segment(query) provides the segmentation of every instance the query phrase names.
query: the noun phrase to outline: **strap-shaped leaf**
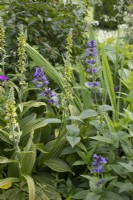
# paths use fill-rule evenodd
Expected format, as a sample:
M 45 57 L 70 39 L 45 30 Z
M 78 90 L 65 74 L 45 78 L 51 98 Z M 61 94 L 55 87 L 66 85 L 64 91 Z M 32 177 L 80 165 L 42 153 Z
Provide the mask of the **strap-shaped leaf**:
M 30 200 L 35 200 L 35 185 L 34 181 L 31 176 L 23 174 L 22 175 L 26 180 L 28 185 L 29 199 Z
M 114 86 L 112 77 L 110 68 L 108 62 L 107 57 L 104 51 L 102 49 L 102 63 L 103 71 L 104 79 L 108 94 L 109 94 L 110 101 L 113 108 L 114 109 L 116 110 L 116 98 L 114 90 Z

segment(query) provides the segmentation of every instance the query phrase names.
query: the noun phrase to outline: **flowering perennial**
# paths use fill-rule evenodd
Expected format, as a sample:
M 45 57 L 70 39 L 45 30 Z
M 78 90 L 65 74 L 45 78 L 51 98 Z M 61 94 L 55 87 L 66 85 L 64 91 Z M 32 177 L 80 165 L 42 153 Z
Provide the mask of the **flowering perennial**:
M 0 81 L 8 81 L 10 79 L 8 77 L 4 75 L 0 75 Z
M 93 160 L 95 161 L 92 162 L 92 166 L 95 166 L 95 168 L 92 168 L 92 171 L 96 173 L 101 174 L 103 172 L 103 168 L 102 165 L 107 163 L 106 158 L 102 157 L 104 156 L 99 155 L 99 156 L 95 154 L 93 156 Z
M 41 95 L 42 96 L 46 97 L 46 98 L 48 102 L 48 103 L 52 104 L 56 104 L 57 106 L 58 102 L 58 99 L 56 94 L 52 89 L 47 87 L 47 86 L 49 83 L 49 81 L 48 81 L 46 76 L 45 76 L 43 68 L 36 68 L 34 75 L 34 81 L 33 79 L 34 83 L 38 86 L 36 87 L 39 88 L 42 90 Z
M 97 42 L 94 40 L 92 40 L 88 42 L 88 47 L 87 51 L 88 49 L 87 53 L 89 57 L 89 59 L 85 62 L 89 63 L 89 67 L 86 71 L 92 74 L 96 74 L 98 72 L 98 68 L 94 67 L 97 61 L 96 59 L 97 53 Z M 90 82 L 90 81 L 86 84 L 90 87 L 88 88 L 93 88 L 99 86 L 100 84 L 99 82 L 95 81 L 94 80 L 94 75 L 93 77 L 93 82 Z

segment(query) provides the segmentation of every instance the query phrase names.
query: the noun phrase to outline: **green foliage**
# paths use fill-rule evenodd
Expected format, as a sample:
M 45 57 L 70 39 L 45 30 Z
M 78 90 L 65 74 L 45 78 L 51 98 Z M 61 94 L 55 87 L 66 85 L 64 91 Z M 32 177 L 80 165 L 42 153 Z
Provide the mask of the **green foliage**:
M 109 29 L 113 30 L 117 29 L 117 24 L 118 26 L 119 22 L 115 20 L 115 22 L 113 19 L 116 15 L 118 11 L 114 10 L 114 5 L 118 4 L 116 0 L 106 1 L 108 0 L 102 0 L 102 6 L 100 6 L 96 4 L 94 10 L 94 19 L 98 21 L 99 21 L 99 27 L 103 29 Z M 123 18 L 120 18 L 120 22 L 122 19 Z M 103 16 L 105 16 L 105 20 L 104 18 Z M 113 20 L 110 20 L 111 19 Z
M 7 38 L 8 53 L 11 53 L 10 61 L 12 57 L 12 62 L 17 59 L 15 54 L 16 52 L 16 48 L 17 42 L 16 37 L 21 24 L 23 24 L 23 28 L 27 30 L 25 34 L 27 34 L 27 41 L 31 44 L 37 46 L 39 50 L 44 57 L 49 60 L 54 64 L 55 62 L 62 63 L 63 61 L 61 54 L 64 56 L 65 51 L 66 51 L 65 47 L 67 35 L 69 34 L 70 29 L 72 30 L 73 44 L 73 56 L 75 57 L 83 52 L 83 48 L 81 48 L 85 46 L 85 35 L 83 34 L 86 28 L 86 23 L 84 19 L 88 14 L 84 6 L 81 7 L 78 3 L 73 4 L 69 3 L 65 5 L 61 2 L 51 0 L 49 1 L 45 1 L 41 0 L 37 1 L 26 1 L 22 2 L 14 1 L 9 1 L 9 4 L 4 5 L 3 14 L 4 22 L 5 22 Z
M 44 58 L 35 48 L 24 42 L 22 46 L 26 56 L 32 61 L 28 64 L 22 66 L 27 67 L 22 71 L 25 78 L 25 87 L 19 84 L 21 78 L 17 68 L 14 70 L 10 68 L 2 69 L 1 79 L 4 73 L 8 75 L 9 81 L 0 80 L 0 139 L 0 199 L 15 200 L 13 199 L 24 200 L 64 200 L 76 199 L 87 200 L 93 199 L 98 200 L 108 200 L 110 199 L 129 200 L 133 198 L 133 175 L 133 143 L 132 139 L 133 135 L 133 110 L 132 65 L 132 46 L 121 39 L 118 31 L 117 41 L 112 40 L 98 45 L 97 54 L 97 66 L 101 66 L 99 69 L 97 79 L 100 83 L 100 86 L 90 88 L 86 87 L 88 75 L 93 80 L 95 74 L 86 74 L 86 65 L 82 60 L 74 62 L 74 59 L 68 61 L 71 66 L 71 78 L 67 77 L 73 92 L 72 98 L 67 103 L 67 108 L 62 107 L 62 97 L 65 91 L 64 73 L 63 75 L 62 66 L 56 68 L 47 60 L 49 55 Z M 18 23 L 27 20 L 29 25 L 28 32 L 32 26 L 39 24 L 36 20 L 39 10 L 46 8 L 46 16 L 57 15 L 54 5 L 58 9 L 60 5 L 62 9 L 69 9 L 70 4 L 60 3 L 58 6 L 56 2 L 51 1 L 46 6 L 47 0 L 43 5 L 42 1 L 30 3 L 26 0 L 21 2 L 14 1 L 6 2 L 6 6 L 14 6 L 12 13 L 16 12 Z M 59 101 L 58 105 L 53 105 L 46 101 L 45 97 L 46 93 L 40 94 L 42 91 L 46 92 L 43 86 L 36 87 L 36 82 L 34 70 L 35 66 L 44 69 L 43 80 L 47 77 L 51 87 L 55 89 Z M 25 8 L 26 4 L 32 11 L 30 15 L 24 11 L 23 17 L 15 10 L 18 5 L 18 10 Z M 42 24 L 48 17 L 44 18 L 39 13 L 38 19 Z M 62 36 L 65 38 L 71 25 L 66 20 L 67 32 Z M 6 61 L 6 66 L 16 61 L 11 58 L 10 62 Z M 30 35 L 34 36 L 35 27 L 32 35 L 30 31 L 28 34 L 28 43 Z M 40 39 L 40 30 L 38 26 L 38 32 L 36 36 Z M 47 28 L 46 34 L 53 32 Z M 7 42 L 7 49 L 11 48 L 8 43 L 11 38 Z M 33 18 L 30 25 L 29 18 L 32 16 Z M 25 60 L 23 54 L 19 53 L 21 61 L 21 56 Z M 33 12 L 36 8 L 35 17 L 33 17 Z M 56 23 L 49 19 L 48 23 Z M 9 20 L 6 29 L 13 30 L 8 26 Z M 39 75 L 39 83 L 41 83 L 41 75 Z M 93 31 L 89 34 L 94 38 Z M 102 171 L 97 171 L 100 166 Z M 117 87 L 117 91 L 114 91 L 114 87 Z M 49 9 L 50 15 L 47 12 L 48 7 Z M 65 108 L 68 111 L 64 113 Z M 100 160 L 97 161 L 97 155 Z M 32 38 L 30 43 L 33 44 Z M 63 58 L 66 63 L 65 56 Z M 82 48 L 81 51 L 86 51 Z

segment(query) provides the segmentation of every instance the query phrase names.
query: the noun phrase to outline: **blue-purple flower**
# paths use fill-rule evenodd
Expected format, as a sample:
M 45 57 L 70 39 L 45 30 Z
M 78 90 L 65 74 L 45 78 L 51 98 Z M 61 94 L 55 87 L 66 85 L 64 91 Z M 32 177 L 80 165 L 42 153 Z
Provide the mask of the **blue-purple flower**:
M 34 83 L 36 83 L 38 88 L 40 88 L 44 86 L 49 84 L 49 81 L 48 81 L 46 76 L 45 76 L 43 68 L 36 68 L 34 75 Z
M 45 89 L 41 94 L 41 95 L 46 97 L 47 98 L 49 103 L 52 104 L 56 104 L 57 106 L 58 102 L 58 99 L 57 94 L 54 92 L 55 91 L 50 88 L 45 88 Z
M 92 166 L 95 166 L 95 168 L 92 168 L 92 171 L 95 173 L 101 174 L 103 172 L 103 168 L 102 165 L 107 163 L 106 157 L 105 159 L 103 156 L 99 155 L 99 156 L 96 154 L 93 155 L 93 160 L 95 161 L 92 162 Z
M 92 65 L 96 63 L 96 59 L 91 59 L 93 58 L 90 59 L 89 58 L 86 62 Z
M 47 86 L 49 83 L 49 82 L 46 76 L 45 76 L 43 68 L 38 68 L 38 66 L 35 70 L 34 76 L 34 80 L 33 80 L 37 87 L 38 88 L 42 91 L 41 94 L 41 96 L 43 96 L 47 99 L 48 103 L 52 104 L 56 104 L 57 106 L 58 102 L 58 98 L 56 94 L 52 89 L 47 87 Z
M 89 87 L 90 88 L 98 87 L 100 84 L 100 82 L 96 81 L 92 82 L 88 81 L 90 82 L 87 82 L 87 84 Z
M 97 44 L 96 40 L 92 40 L 88 42 L 88 46 L 89 48 L 93 48 L 97 46 Z
M 88 68 L 86 71 L 90 73 L 97 73 L 98 72 L 98 68 Z
M 92 162 L 92 166 L 97 165 L 106 164 L 107 163 L 106 158 L 102 157 L 104 156 L 99 155 L 99 156 L 96 154 L 94 154 L 93 157 L 94 162 Z
M 4 75 L 0 75 L 0 81 L 8 81 L 10 79 L 8 77 Z
M 103 171 L 103 167 L 100 165 L 99 164 L 96 168 L 92 168 L 92 171 L 95 173 L 101 174 Z
M 101 180 L 95 184 L 97 185 L 95 186 L 100 186 L 101 184 L 105 182 L 106 181 L 102 179 L 103 180 Z

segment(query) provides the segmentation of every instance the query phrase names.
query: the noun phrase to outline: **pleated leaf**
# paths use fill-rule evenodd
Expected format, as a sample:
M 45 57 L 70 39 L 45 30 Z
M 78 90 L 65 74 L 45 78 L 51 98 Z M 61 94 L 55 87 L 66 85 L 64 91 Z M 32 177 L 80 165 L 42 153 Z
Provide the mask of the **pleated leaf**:
M 102 51 L 102 64 L 104 79 L 108 94 L 109 94 L 110 101 L 113 108 L 116 110 L 116 98 L 115 94 L 113 81 L 110 68 L 108 62 L 106 54 L 105 55 L 104 51 Z
M 35 185 L 34 181 L 31 176 L 24 174 L 21 175 L 26 179 L 28 186 L 29 200 L 35 200 Z
M 50 168 L 51 169 L 57 172 L 71 172 L 72 174 L 72 172 L 68 164 L 62 160 L 61 159 L 53 158 L 51 159 L 49 159 L 44 162 L 44 164 Z

